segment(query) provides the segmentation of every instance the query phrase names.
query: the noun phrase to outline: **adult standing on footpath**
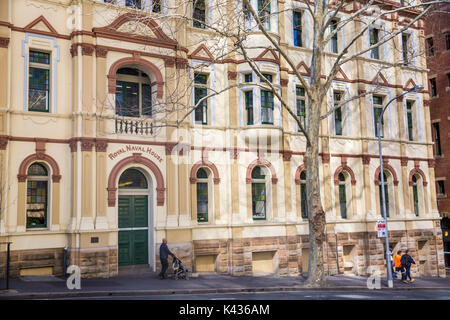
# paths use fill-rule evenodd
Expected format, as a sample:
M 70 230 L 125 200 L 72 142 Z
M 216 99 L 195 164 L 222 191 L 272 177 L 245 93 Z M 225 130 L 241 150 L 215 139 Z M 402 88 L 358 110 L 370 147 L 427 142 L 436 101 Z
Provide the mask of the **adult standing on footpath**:
M 414 279 L 412 279 L 410 273 L 410 269 L 412 264 L 416 264 L 412 257 L 408 254 L 409 250 L 406 250 L 404 255 L 401 257 L 401 261 L 402 267 L 406 269 L 406 272 L 402 274 L 402 282 L 407 283 L 407 278 L 411 279 L 409 281 L 410 283 L 414 282 Z
M 162 267 L 161 271 L 159 275 L 159 276 L 161 280 L 166 278 L 166 276 L 165 274 L 168 268 L 168 255 L 171 255 L 174 259 L 175 257 L 175 256 L 169 249 L 167 245 L 167 240 L 168 239 L 164 238 L 162 239 L 162 243 L 160 247 L 160 259 Z

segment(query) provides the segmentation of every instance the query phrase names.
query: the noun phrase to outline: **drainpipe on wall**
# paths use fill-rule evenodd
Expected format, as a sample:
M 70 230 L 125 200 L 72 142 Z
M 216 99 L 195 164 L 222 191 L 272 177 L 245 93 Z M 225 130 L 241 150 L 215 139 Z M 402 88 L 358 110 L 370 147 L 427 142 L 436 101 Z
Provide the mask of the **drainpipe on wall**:
M 337 233 L 335 233 L 336 249 L 336 259 L 338 274 L 340 274 L 339 262 L 338 249 L 338 242 Z

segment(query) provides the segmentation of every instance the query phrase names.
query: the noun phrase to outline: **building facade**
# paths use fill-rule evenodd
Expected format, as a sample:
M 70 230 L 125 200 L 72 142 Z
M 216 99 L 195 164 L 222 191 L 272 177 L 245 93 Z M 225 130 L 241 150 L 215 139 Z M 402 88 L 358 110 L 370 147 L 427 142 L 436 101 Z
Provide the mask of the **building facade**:
M 108 277 L 117 275 L 121 266 L 146 265 L 156 271 L 159 267 L 159 245 L 164 237 L 168 239 L 169 247 L 193 272 L 214 272 L 238 275 L 269 273 L 293 276 L 307 272 L 309 243 L 305 190 L 305 140 L 297 125 L 273 94 L 253 84 L 261 79 L 240 56 L 217 57 L 211 32 L 194 22 L 165 20 L 170 2 L 132 1 L 53 1 L 0 0 L 0 164 L 1 192 L 0 241 L 12 241 L 12 276 L 48 273 L 61 274 L 65 249 L 69 263 L 81 266 L 82 277 Z M 377 238 L 376 224 L 380 217 L 380 171 L 374 118 L 389 99 L 416 85 L 428 83 L 424 56 L 412 57 L 407 63 L 378 71 L 380 67 L 402 59 L 402 52 L 386 44 L 342 66 L 327 96 L 329 105 L 376 87 L 375 93 L 349 103 L 321 123 L 321 194 L 327 221 L 324 253 L 326 274 L 348 273 L 366 275 L 370 265 L 385 271 L 384 238 Z M 392 103 L 383 121 L 383 149 L 390 242 L 395 250 L 410 249 L 417 263 L 412 274 L 445 276 L 442 239 L 437 208 L 429 98 L 427 92 L 408 94 Z M 265 19 L 266 27 L 295 61 L 299 71 L 308 79 L 312 44 L 310 19 L 306 10 L 294 1 L 273 1 L 267 9 L 286 13 Z M 294 74 L 258 31 L 250 36 L 265 49 L 252 50 L 252 58 L 290 104 L 295 105 L 299 117 L 304 117 L 305 93 Z M 394 14 L 373 27 L 357 44 L 361 47 L 378 40 L 380 34 L 407 24 L 408 16 Z M 190 104 L 227 85 L 236 85 L 222 94 L 207 98 L 188 116 L 181 110 L 169 113 L 171 102 Z M 401 36 L 394 38 L 394 45 L 423 45 L 424 28 L 420 20 L 405 35 L 406 43 Z M 348 29 L 344 30 L 331 40 L 327 59 L 332 59 L 345 43 Z M 208 5 L 189 8 L 198 19 L 214 19 L 216 13 Z M 179 128 L 158 125 L 163 120 L 178 121 L 187 116 Z M 337 18 L 342 19 L 358 7 L 356 2 Z M 353 21 L 348 28 L 359 26 Z
M 450 160 L 447 153 L 450 147 L 450 111 L 449 107 L 450 103 L 450 22 L 447 16 L 450 10 L 450 5 L 446 4 L 442 4 L 440 8 L 441 12 L 432 15 L 426 22 L 425 35 L 426 43 L 427 65 L 429 69 L 430 103 L 430 112 L 431 118 L 436 166 L 435 172 L 438 209 L 442 217 L 441 225 L 443 230 L 444 252 L 450 252 L 450 195 L 448 191 L 450 188 Z M 450 268 L 450 254 L 446 254 L 446 266 Z

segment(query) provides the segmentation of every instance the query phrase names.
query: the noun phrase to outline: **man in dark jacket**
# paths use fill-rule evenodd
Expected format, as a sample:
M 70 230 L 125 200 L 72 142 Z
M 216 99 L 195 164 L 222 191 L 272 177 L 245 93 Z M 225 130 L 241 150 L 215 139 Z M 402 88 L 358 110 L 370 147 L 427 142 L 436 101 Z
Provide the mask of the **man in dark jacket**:
M 159 275 L 160 279 L 165 279 L 166 277 L 166 275 L 165 274 L 168 268 L 168 256 L 170 255 L 175 258 L 175 256 L 168 248 L 167 243 L 167 239 L 163 238 L 162 241 L 162 243 L 160 247 L 160 259 L 162 267 L 161 271 Z
M 410 250 L 406 250 L 404 255 L 401 258 L 401 262 L 402 266 L 405 270 L 404 274 L 403 272 L 402 275 L 402 282 L 407 283 L 407 279 L 408 277 L 411 283 L 414 282 L 414 279 L 412 279 L 410 273 L 410 269 L 412 264 L 416 264 L 412 257 L 408 254 Z

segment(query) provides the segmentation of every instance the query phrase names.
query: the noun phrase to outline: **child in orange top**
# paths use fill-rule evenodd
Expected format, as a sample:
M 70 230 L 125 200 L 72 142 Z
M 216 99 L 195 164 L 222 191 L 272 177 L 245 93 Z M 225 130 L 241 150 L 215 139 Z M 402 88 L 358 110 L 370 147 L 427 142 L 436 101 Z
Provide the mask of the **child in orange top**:
M 402 251 L 400 250 L 399 250 L 396 255 L 394 255 L 393 259 L 395 268 L 394 277 L 395 278 L 397 277 L 397 273 L 400 272 L 402 273 L 403 272 L 403 268 L 401 262 L 401 255 Z

